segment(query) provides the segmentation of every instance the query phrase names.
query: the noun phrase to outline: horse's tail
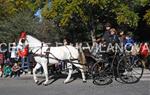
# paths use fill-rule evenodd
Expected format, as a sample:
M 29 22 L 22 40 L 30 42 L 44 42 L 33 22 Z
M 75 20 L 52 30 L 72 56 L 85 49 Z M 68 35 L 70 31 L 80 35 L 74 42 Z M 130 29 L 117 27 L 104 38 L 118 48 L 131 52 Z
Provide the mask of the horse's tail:
M 81 64 L 86 64 L 86 59 L 84 54 L 83 51 L 81 52 L 79 52 L 79 59 Z
M 86 64 L 86 60 L 85 55 L 80 45 L 78 51 L 79 49 L 79 61 L 81 65 L 85 65 Z

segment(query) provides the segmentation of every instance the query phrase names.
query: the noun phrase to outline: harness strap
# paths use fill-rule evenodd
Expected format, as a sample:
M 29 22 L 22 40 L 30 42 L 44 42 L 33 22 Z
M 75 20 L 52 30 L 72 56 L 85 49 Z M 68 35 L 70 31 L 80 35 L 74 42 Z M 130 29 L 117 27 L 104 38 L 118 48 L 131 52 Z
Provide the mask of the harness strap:
M 40 48 L 38 49 L 33 53 L 31 49 L 31 52 L 34 54 L 32 55 L 36 55 L 36 52 L 38 52 Z
M 73 57 L 68 47 L 66 46 L 65 46 L 68 50 L 70 54 L 71 58 L 69 59 L 73 58 Z
M 63 60 L 59 59 L 56 57 L 51 53 L 50 54 L 54 57 L 50 57 L 50 56 L 46 54 L 47 55 L 41 54 L 43 55 L 39 54 L 34 54 L 34 56 L 38 56 L 47 58 L 54 59 L 60 61 L 68 61 L 68 62 L 77 60 L 79 59 L 67 59 Z
M 65 46 L 68 50 L 70 54 L 72 59 L 66 59 L 62 60 L 57 58 L 54 54 L 50 52 L 50 48 L 47 49 L 46 52 L 43 52 L 47 54 L 42 54 L 42 51 L 43 43 L 42 46 L 32 55 L 37 56 L 48 58 L 47 59 L 48 64 L 49 62 L 49 58 L 52 59 L 56 60 L 60 62 L 69 62 L 73 65 L 74 64 L 86 65 L 85 64 L 81 64 L 76 62 L 71 62 L 77 60 L 79 59 L 74 59 L 68 47 L 66 46 Z M 41 54 L 36 54 L 36 53 L 40 48 L 41 50 Z M 49 55 L 50 53 L 52 56 L 51 58 Z
M 42 56 L 42 51 L 43 43 L 41 43 L 41 54 Z

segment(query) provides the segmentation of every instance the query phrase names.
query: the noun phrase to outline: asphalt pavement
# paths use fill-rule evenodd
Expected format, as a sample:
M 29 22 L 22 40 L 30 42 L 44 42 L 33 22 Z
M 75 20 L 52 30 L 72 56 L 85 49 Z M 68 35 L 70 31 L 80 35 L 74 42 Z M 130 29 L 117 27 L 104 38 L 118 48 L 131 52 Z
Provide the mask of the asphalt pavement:
M 64 84 L 63 82 L 66 76 L 62 77 L 57 77 L 50 79 L 49 84 L 50 85 L 44 86 L 42 84 L 40 85 L 36 85 L 33 80 L 32 75 L 29 74 L 23 75 L 19 78 L 0 78 L 0 95 L 150 95 L 150 71 L 147 70 L 146 69 L 142 78 L 138 83 L 132 84 L 124 84 L 119 82 L 115 80 L 110 84 L 109 85 L 99 86 L 93 84 L 92 81 L 93 80 L 87 80 L 87 83 L 83 83 L 81 78 L 77 78 L 75 79 L 71 82 L 67 84 Z M 38 76 L 41 82 L 44 80 L 44 76 L 39 74 Z

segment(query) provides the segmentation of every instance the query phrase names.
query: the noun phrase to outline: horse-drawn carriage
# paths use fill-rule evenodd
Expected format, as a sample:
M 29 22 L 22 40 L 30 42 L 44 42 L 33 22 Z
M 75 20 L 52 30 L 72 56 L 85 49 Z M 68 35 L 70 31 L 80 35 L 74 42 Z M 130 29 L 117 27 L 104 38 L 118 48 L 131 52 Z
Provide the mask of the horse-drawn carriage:
M 139 54 L 133 55 L 132 56 L 132 51 L 128 52 L 123 48 L 121 49 L 123 50 L 118 50 L 117 48 L 115 52 L 108 51 L 102 52 L 102 50 L 98 50 L 92 54 L 92 52 L 89 52 L 89 53 L 86 59 L 87 59 L 87 63 L 89 67 L 89 69 L 88 69 L 92 77 L 93 83 L 97 85 L 103 85 L 111 83 L 113 80 L 114 77 L 115 79 L 119 78 L 123 81 L 122 82 L 130 84 L 130 83 L 134 83 L 138 82 L 141 78 L 143 74 L 144 68 L 144 64 L 142 63 L 142 59 L 141 59 Z M 104 47 L 102 47 L 97 48 L 100 49 Z
M 71 75 L 73 71 L 73 66 L 74 66 L 80 70 L 82 77 L 83 82 L 86 82 L 86 78 L 85 75 L 90 76 L 90 78 L 92 78 L 94 84 L 101 85 L 112 83 L 111 82 L 114 76 L 119 77 L 123 82 L 128 83 L 134 83 L 139 81 L 142 76 L 143 72 L 143 65 L 140 59 L 138 58 L 133 59 L 128 56 L 124 53 L 120 53 L 116 52 L 113 56 L 108 54 L 105 55 L 105 57 L 99 56 L 98 58 L 89 54 L 89 55 L 85 57 L 84 54 L 75 47 L 69 45 L 65 46 L 53 47 L 49 47 L 47 44 L 43 43 L 37 39 L 29 35 L 27 35 L 26 39 L 28 42 L 29 47 L 29 51 L 33 53 L 34 54 L 34 58 L 37 64 L 36 65 L 33 70 L 33 75 L 35 83 L 37 83 L 38 85 L 39 82 L 36 76 L 36 71 L 42 66 L 43 68 L 46 80 L 45 81 L 43 84 L 46 85 L 48 84 L 48 64 L 61 64 L 62 62 L 65 64 L 68 71 L 68 75 L 64 83 L 68 83 L 71 77 Z M 86 72 L 84 71 L 85 66 L 86 68 Z M 85 61 L 84 59 L 86 59 L 86 63 Z

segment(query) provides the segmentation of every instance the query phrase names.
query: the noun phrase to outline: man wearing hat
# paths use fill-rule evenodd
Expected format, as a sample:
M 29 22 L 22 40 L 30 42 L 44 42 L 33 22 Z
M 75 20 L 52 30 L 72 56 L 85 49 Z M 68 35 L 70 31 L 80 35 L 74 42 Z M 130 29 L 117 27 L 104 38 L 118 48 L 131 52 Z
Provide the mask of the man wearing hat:
M 17 47 L 18 49 L 18 54 L 21 59 L 21 67 L 24 73 L 25 64 L 25 60 L 28 68 L 29 68 L 29 64 L 28 55 L 28 41 L 26 39 L 26 31 L 25 33 L 24 31 L 20 33 L 19 42 Z
M 105 25 L 105 29 L 106 29 L 104 33 L 103 38 L 106 43 L 109 43 L 110 42 L 109 37 L 110 39 L 110 34 L 111 24 L 110 23 L 106 23 Z

